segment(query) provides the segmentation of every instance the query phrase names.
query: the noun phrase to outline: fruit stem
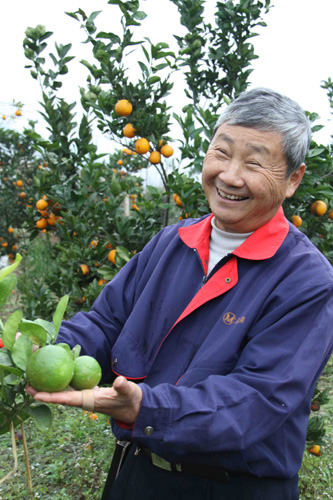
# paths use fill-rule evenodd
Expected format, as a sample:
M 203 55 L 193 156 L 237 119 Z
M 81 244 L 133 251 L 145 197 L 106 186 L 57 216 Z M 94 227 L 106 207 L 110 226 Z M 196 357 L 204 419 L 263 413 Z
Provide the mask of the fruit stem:
M 14 468 L 5 476 L 0 480 L 0 484 L 2 483 L 10 477 L 16 472 L 18 468 L 18 464 L 17 451 L 15 439 L 14 425 L 13 422 L 10 422 L 10 428 L 11 438 L 12 448 L 14 460 Z
M 23 420 L 21 423 L 21 427 L 22 439 L 24 448 L 25 462 L 27 475 L 29 488 L 30 494 L 31 499 L 33 500 L 33 491 L 32 487 L 31 474 L 29 462 L 28 451 L 25 434 Z

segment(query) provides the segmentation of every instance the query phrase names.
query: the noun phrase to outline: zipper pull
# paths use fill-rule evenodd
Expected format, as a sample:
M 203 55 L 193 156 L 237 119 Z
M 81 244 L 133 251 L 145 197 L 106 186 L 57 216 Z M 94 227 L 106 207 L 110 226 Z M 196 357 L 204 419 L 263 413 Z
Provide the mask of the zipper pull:
M 140 454 L 141 448 L 137 447 L 136 447 L 136 449 L 134 453 L 134 456 L 138 456 L 139 452 Z

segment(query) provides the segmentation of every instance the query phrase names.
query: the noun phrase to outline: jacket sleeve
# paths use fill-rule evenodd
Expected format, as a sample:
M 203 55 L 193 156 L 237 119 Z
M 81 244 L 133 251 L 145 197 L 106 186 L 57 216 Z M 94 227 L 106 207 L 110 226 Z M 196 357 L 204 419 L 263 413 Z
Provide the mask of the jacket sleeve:
M 89 312 L 80 312 L 74 315 L 70 321 L 63 321 L 58 335 L 57 342 L 64 342 L 73 347 L 77 344 L 81 345 L 81 354 L 86 354 L 92 356 L 99 361 L 102 369 L 102 378 L 101 383 L 110 383 L 115 377 L 111 369 L 111 349 L 130 314 L 138 293 L 140 279 L 146 267 L 154 243 L 152 239 L 143 251 L 132 258 L 106 286 L 97 298 Z
M 138 418 L 132 431 L 124 431 L 113 426 L 118 439 L 131 438 L 146 447 L 170 460 L 175 460 L 198 456 L 202 454 L 244 450 L 272 435 L 294 412 L 301 412 L 301 425 L 306 427 L 311 399 L 315 384 L 328 359 L 332 349 L 333 301 L 332 283 L 325 285 L 298 290 L 288 302 L 270 310 L 252 327 L 249 340 L 232 372 L 225 376 L 213 375 L 191 387 L 179 386 L 163 383 L 152 388 L 145 384 L 139 384 L 143 392 L 143 399 Z M 146 435 L 150 426 L 151 435 Z

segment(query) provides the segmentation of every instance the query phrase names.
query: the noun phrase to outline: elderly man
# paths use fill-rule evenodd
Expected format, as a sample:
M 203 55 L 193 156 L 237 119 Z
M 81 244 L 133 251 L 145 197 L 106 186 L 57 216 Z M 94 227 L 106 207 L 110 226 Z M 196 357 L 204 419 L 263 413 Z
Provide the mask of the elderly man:
M 305 114 L 295 102 L 268 89 L 255 89 L 243 94 L 228 106 L 219 118 L 203 167 L 202 182 L 212 213 L 200 219 L 189 219 L 164 229 L 116 275 L 100 295 L 89 313 L 79 313 L 70 321 L 62 324 L 58 341 L 83 345 L 83 352 L 98 359 L 103 369 L 103 383 L 114 380 L 113 387 L 96 388 L 88 394 L 75 391 L 53 394 L 31 392 L 36 399 L 94 409 L 112 417 L 113 432 L 119 440 L 133 443 L 110 492 L 105 491 L 103 498 L 131 500 L 195 499 L 224 500 L 296 500 L 298 496 L 298 471 L 302 461 L 311 399 L 316 382 L 332 351 L 333 298 L 333 274 L 331 266 L 305 236 L 285 219 L 281 206 L 285 198 L 291 197 L 300 183 L 305 170 L 304 159 L 310 142 L 310 126 Z

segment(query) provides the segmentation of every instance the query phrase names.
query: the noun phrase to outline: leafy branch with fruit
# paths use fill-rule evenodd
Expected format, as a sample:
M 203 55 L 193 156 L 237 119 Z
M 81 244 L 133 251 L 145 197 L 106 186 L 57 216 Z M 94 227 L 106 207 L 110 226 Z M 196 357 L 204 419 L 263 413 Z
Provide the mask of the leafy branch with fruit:
M 31 321 L 23 318 L 22 310 L 15 310 L 4 323 L 0 319 L 0 435 L 10 431 L 14 461 L 14 468 L 4 477 L 0 480 L 0 484 L 13 475 L 17 469 L 17 453 L 15 441 L 15 429 L 20 425 L 24 447 L 25 457 L 30 493 L 32 498 L 32 488 L 27 446 L 24 429 L 24 421 L 32 417 L 38 429 L 44 432 L 50 428 L 52 421 L 52 412 L 49 406 L 43 403 L 37 403 L 25 390 L 27 383 L 39 391 L 57 392 L 72 388 L 77 390 L 90 389 L 96 386 L 100 382 L 102 374 L 99 363 L 93 358 L 89 356 L 80 356 L 81 347 L 77 345 L 71 349 L 69 345 L 62 343 L 56 344 L 58 332 L 65 312 L 69 297 L 66 295 L 61 298 L 53 315 L 52 322 L 41 319 Z M 0 271 L 0 310 L 4 307 L 16 285 L 17 278 L 14 272 L 22 260 L 18 253 L 15 262 Z

